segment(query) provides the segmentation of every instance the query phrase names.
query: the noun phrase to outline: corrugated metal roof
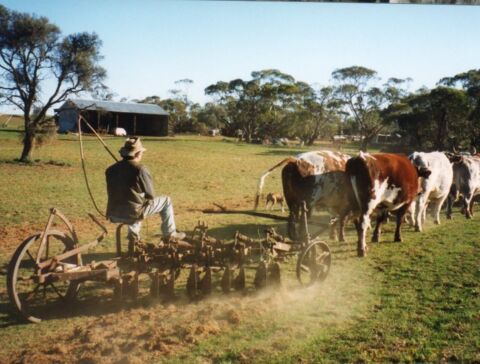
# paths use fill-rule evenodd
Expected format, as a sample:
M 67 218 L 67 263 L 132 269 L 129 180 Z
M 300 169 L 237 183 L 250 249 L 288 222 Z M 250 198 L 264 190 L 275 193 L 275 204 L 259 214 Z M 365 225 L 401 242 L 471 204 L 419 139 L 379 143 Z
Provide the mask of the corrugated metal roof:
M 163 109 L 157 105 L 150 104 L 130 103 L 117 102 L 103 101 L 94 100 L 74 99 L 70 99 L 65 102 L 58 110 L 71 107 L 71 102 L 80 109 L 93 110 L 105 111 L 121 113 L 151 114 L 156 115 L 170 115 Z

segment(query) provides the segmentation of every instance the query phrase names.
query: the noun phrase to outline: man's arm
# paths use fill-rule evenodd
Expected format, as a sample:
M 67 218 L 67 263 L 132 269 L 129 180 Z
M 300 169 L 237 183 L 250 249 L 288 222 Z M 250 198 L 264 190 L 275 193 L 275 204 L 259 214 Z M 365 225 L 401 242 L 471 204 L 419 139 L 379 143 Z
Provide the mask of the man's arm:
M 146 167 L 142 167 L 140 171 L 140 175 L 139 176 L 140 182 L 142 189 L 145 194 L 145 198 L 151 200 L 155 198 L 155 193 L 153 185 L 153 180 L 147 168 Z

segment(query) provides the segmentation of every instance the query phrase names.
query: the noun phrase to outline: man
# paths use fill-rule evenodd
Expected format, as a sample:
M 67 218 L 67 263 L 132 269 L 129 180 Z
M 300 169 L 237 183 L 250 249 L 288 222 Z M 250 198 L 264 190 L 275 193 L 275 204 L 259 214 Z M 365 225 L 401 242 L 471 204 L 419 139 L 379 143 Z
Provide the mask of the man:
M 140 237 L 141 220 L 149 216 L 159 213 L 162 221 L 161 228 L 164 239 L 169 240 L 179 240 L 185 238 L 185 233 L 177 232 L 174 217 L 173 207 L 169 196 L 163 196 L 155 197 L 152 178 L 145 166 L 140 164 L 143 154 L 146 150 L 142 145 L 139 137 L 133 138 L 128 138 L 119 152 L 123 159 L 109 167 L 106 171 L 107 189 L 108 195 L 107 216 L 112 222 L 128 224 L 128 237 L 129 241 L 138 241 Z

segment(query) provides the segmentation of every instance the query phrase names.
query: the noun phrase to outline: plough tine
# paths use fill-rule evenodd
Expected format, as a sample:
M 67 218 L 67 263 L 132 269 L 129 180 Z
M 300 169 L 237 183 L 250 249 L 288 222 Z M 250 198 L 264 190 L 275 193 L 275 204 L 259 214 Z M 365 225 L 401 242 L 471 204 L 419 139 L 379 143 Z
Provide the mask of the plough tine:
M 197 265 L 193 264 L 191 267 L 189 276 L 187 280 L 186 288 L 188 297 L 192 299 L 196 298 L 198 294 L 199 282 L 197 270 Z
M 267 267 L 265 262 L 261 261 L 258 266 L 256 272 L 254 282 L 255 288 L 259 289 L 262 288 L 266 287 L 267 281 Z
M 222 291 L 225 293 L 229 293 L 231 289 L 232 281 L 232 272 L 229 264 L 225 268 L 224 274 L 223 274 L 221 283 Z
M 175 290 L 175 269 L 170 269 L 170 271 L 165 285 L 163 286 L 165 287 L 163 291 L 166 297 L 169 298 L 173 298 L 175 295 L 174 288 Z
M 211 269 L 212 268 L 209 267 L 205 268 L 205 273 L 203 278 L 201 279 L 200 284 L 200 289 L 203 295 L 207 295 L 211 294 L 212 290 L 212 274 Z
M 157 269 L 154 269 L 150 275 L 151 280 L 150 291 L 150 295 L 152 298 L 156 298 L 159 296 L 160 292 L 161 277 Z
M 275 263 L 271 263 L 270 268 L 270 273 L 268 279 L 269 284 L 271 284 L 274 286 L 279 286 L 281 283 L 281 277 L 280 264 L 277 262 L 273 262 Z
M 237 276 L 234 281 L 234 289 L 238 291 L 243 291 L 245 288 L 245 270 L 243 266 L 239 268 L 239 273 Z

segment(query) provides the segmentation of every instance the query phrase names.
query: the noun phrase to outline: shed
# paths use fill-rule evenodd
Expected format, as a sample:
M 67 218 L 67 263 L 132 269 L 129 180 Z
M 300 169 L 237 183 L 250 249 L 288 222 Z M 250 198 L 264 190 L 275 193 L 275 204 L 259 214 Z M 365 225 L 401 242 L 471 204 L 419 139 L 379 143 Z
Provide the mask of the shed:
M 92 100 L 77 99 L 73 100 L 67 100 L 62 106 L 55 110 L 58 120 L 59 132 L 77 131 L 77 126 L 78 112 L 99 132 L 113 133 L 113 130 L 118 127 L 126 129 L 128 135 L 161 136 L 168 136 L 168 113 L 159 106 L 151 104 L 128 103 Z

